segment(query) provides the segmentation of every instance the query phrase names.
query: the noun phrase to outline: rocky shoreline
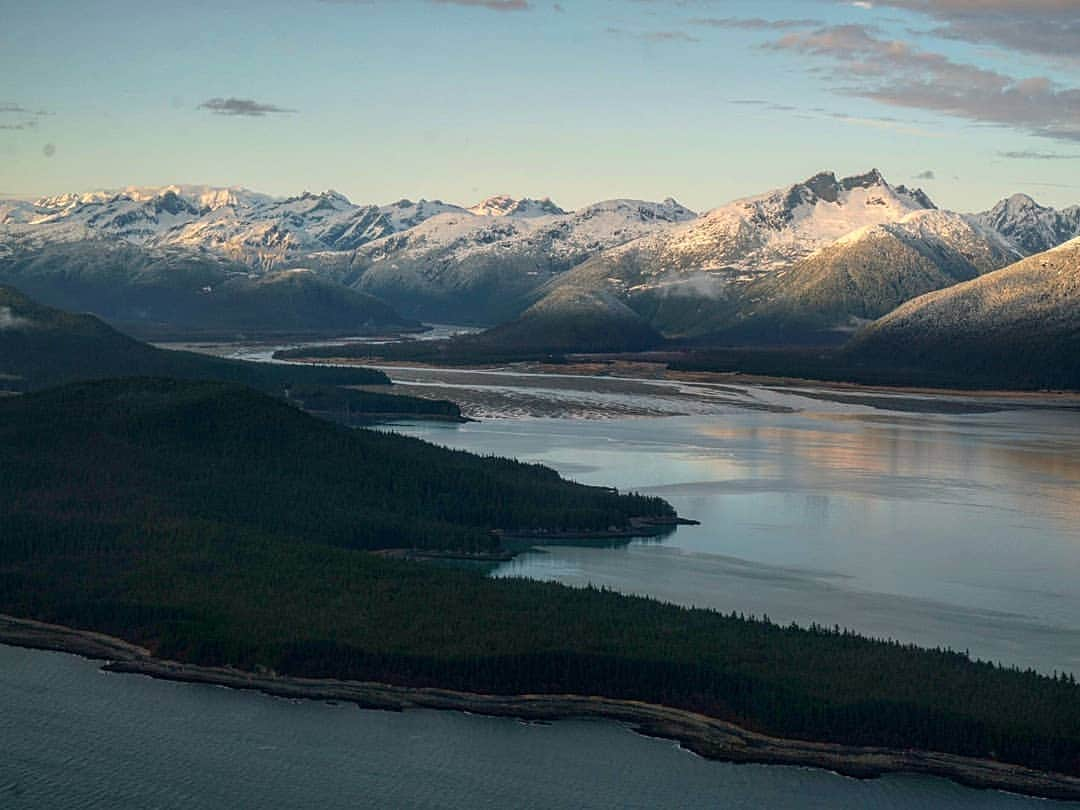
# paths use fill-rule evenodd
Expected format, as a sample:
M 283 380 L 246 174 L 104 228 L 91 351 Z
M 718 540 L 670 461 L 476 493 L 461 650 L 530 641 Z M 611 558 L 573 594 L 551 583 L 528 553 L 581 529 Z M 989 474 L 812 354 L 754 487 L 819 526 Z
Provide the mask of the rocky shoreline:
M 1080 778 L 991 761 L 923 751 L 848 746 L 773 737 L 744 729 L 734 724 L 692 712 L 641 702 L 577 695 L 489 695 L 430 688 L 409 688 L 377 683 L 289 677 L 267 672 L 246 672 L 230 668 L 202 667 L 154 658 L 148 649 L 106 635 L 30 620 L 0 615 L 0 643 L 69 653 L 106 661 L 104 671 L 139 674 L 161 679 L 257 691 L 281 698 L 352 702 L 363 708 L 398 711 L 414 708 L 441 709 L 535 721 L 592 718 L 626 723 L 642 734 L 674 740 L 700 756 L 721 761 L 823 768 L 854 778 L 871 778 L 901 772 L 945 778 L 972 788 L 999 790 L 1058 800 L 1080 801 Z

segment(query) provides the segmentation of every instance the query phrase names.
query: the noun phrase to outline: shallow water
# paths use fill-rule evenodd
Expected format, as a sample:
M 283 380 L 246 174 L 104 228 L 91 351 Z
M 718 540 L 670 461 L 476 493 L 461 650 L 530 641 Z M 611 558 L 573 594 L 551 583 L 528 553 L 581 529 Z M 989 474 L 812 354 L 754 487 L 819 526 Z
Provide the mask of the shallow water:
M 295 702 L 213 687 L 155 681 L 145 677 L 101 673 L 94 663 L 67 655 L 0 646 L 0 805 L 6 810 L 96 808 L 266 808 L 523 808 L 847 808 L 983 808 L 1007 810 L 1061 805 L 998 793 L 973 791 L 936 779 L 900 776 L 862 782 L 815 770 L 707 762 L 666 741 L 643 738 L 611 722 L 569 722 L 541 725 L 437 711 L 377 712 L 318 702 Z

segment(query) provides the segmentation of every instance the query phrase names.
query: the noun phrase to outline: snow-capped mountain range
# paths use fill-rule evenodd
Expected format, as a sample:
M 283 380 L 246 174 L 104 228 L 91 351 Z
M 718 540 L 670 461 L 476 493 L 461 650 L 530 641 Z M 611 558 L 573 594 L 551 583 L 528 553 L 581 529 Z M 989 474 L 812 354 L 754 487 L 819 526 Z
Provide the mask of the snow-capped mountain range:
M 358 248 L 352 256 L 350 281 L 363 290 L 382 297 L 414 316 L 431 319 L 443 312 L 473 320 L 493 322 L 518 314 L 528 305 L 523 296 L 592 256 L 649 233 L 658 233 L 696 218 L 696 214 L 670 198 L 660 203 L 624 199 L 599 202 L 574 212 L 561 214 L 481 215 L 462 211 L 429 218 L 417 227 L 378 239 Z
M 383 297 L 406 315 L 430 320 L 496 322 L 512 318 L 554 291 L 566 287 L 640 300 L 674 293 L 706 300 L 751 300 L 758 309 L 771 300 L 796 301 L 813 278 L 839 284 L 837 273 L 875 286 L 898 267 L 920 276 L 891 283 L 895 296 L 991 271 L 1080 235 L 1080 206 L 1057 211 L 1018 194 L 983 213 L 963 215 L 939 210 L 922 190 L 890 185 L 877 169 L 844 178 L 827 171 L 790 186 L 732 202 L 699 215 L 669 198 L 661 202 L 617 199 L 566 212 L 551 200 L 497 196 L 467 207 L 429 199 L 383 205 L 355 204 L 338 192 L 309 193 L 283 199 L 244 189 L 178 185 L 61 195 L 30 202 L 0 202 L 0 261 L 53 245 L 96 241 L 121 242 L 155 254 L 216 256 L 256 274 L 292 268 L 312 268 L 324 278 Z M 651 322 L 666 331 L 672 325 L 657 316 Z M 875 311 L 890 298 L 858 311 Z
M 150 248 L 173 248 L 208 250 L 265 271 L 285 266 L 298 256 L 323 251 L 347 251 L 388 234 L 411 228 L 436 215 L 464 209 L 437 201 L 402 201 L 382 206 L 353 204 L 343 195 L 333 190 L 281 199 L 243 189 L 176 185 L 152 188 L 133 187 L 117 192 L 100 191 L 43 198 L 33 203 L 11 204 L 0 210 L 0 239 L 11 243 L 37 245 L 102 238 L 120 240 Z
M 1013 243 L 1027 255 L 1048 250 L 1080 235 L 1080 204 L 1059 211 L 1039 204 L 1027 194 L 1016 194 L 1000 202 L 988 211 L 971 216 L 972 220 L 1002 235 Z

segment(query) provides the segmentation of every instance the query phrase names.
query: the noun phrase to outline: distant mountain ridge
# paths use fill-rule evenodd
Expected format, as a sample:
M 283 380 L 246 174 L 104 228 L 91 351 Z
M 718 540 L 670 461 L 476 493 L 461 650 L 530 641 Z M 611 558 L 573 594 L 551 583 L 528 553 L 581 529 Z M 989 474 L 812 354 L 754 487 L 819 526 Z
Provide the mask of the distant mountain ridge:
M 354 252 L 345 282 L 390 302 L 407 315 L 432 320 L 453 318 L 492 323 L 514 318 L 530 305 L 529 295 L 551 279 L 604 250 L 649 233 L 657 233 L 695 218 L 696 214 L 670 198 L 661 202 L 619 199 L 599 202 L 571 213 L 523 215 L 479 215 L 469 212 L 452 212 L 430 218 L 414 228 L 363 245 Z
M 101 238 L 116 239 L 152 248 L 176 248 L 207 250 L 259 269 L 277 269 L 295 258 L 325 251 L 347 251 L 391 233 L 414 227 L 433 215 L 465 209 L 437 201 L 400 201 L 386 206 L 354 205 L 343 194 L 330 190 L 318 194 L 307 192 L 284 200 L 244 189 L 194 186 L 128 187 L 120 192 L 96 192 L 60 195 L 0 211 L 0 242 L 35 245 Z
M 178 335 L 230 338 L 258 335 L 354 335 L 418 330 L 419 324 L 398 314 L 392 307 L 374 297 L 334 283 L 302 269 L 253 273 L 246 267 L 210 252 L 139 246 L 120 240 L 95 240 L 49 244 L 37 249 L 17 248 L 0 260 L 0 284 L 10 284 L 46 304 L 71 311 L 93 313 L 128 332 L 151 339 Z
M 1013 243 L 1028 255 L 1046 251 L 1080 235 L 1080 204 L 1059 211 L 1039 204 L 1027 194 L 1015 194 L 1000 202 L 988 211 L 971 216 L 974 221 L 999 233 Z
M 282 269 L 308 269 L 316 280 L 370 294 L 410 318 L 436 322 L 509 323 L 531 310 L 530 336 L 542 325 L 588 317 L 581 301 L 615 301 L 630 308 L 651 329 L 668 337 L 745 341 L 838 340 L 913 297 L 977 277 L 1080 235 L 1080 205 L 1057 211 L 1019 193 L 978 214 L 941 211 L 923 190 L 890 184 L 877 169 L 847 177 L 824 171 L 794 184 L 732 202 L 699 215 L 669 198 L 658 203 L 616 198 L 568 212 L 549 199 L 498 195 L 467 207 L 435 200 L 402 200 L 386 205 L 356 205 L 339 192 L 306 193 L 283 199 L 240 188 L 178 185 L 59 195 L 34 202 L 0 202 L 0 280 L 19 283 L 11 268 L 37 267 L 33 292 L 49 302 L 81 310 L 78 284 L 69 298 L 51 298 L 44 267 L 57 285 L 71 287 L 73 265 L 82 284 L 93 276 L 101 289 L 119 277 L 106 245 L 128 245 L 133 266 L 225 268 L 234 275 L 279 276 Z M 27 258 L 35 253 L 60 258 L 70 265 Z M 554 318 L 559 307 L 570 307 L 567 317 Z M 386 311 L 377 320 L 403 319 Z M 599 306 L 606 321 L 613 308 Z

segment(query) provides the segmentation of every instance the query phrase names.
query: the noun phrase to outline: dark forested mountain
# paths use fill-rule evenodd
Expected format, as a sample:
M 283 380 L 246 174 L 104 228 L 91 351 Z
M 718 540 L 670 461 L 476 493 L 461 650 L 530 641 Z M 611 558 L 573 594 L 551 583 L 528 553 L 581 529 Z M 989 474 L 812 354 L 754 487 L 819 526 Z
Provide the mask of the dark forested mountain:
M 653 347 L 663 342 L 663 337 L 639 315 L 616 296 L 604 290 L 586 291 L 561 287 L 524 312 L 519 318 L 476 335 L 457 339 L 459 343 L 532 353 L 636 351 Z
M 71 314 L 38 304 L 13 288 L 0 286 L 0 392 L 24 392 L 71 381 L 119 377 L 145 376 L 224 381 L 245 385 L 289 400 L 308 409 L 344 419 L 363 418 L 365 414 L 402 414 L 443 418 L 460 418 L 460 411 L 454 403 L 392 395 L 389 377 L 381 372 L 363 368 L 299 366 L 233 361 L 194 353 L 157 349 L 120 333 L 93 316 Z M 379 386 L 383 391 L 358 390 L 341 386 Z

